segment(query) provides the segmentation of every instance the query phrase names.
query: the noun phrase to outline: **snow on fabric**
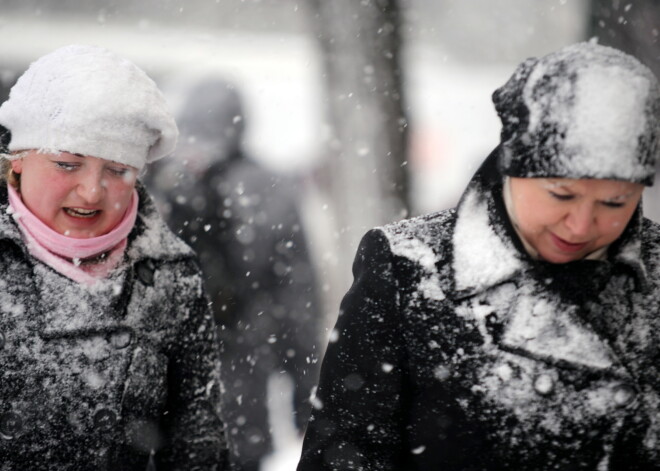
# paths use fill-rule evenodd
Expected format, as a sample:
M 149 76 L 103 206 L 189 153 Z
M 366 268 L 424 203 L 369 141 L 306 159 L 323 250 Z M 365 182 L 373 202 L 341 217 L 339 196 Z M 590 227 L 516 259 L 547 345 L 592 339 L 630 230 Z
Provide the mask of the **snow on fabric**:
M 635 159 L 640 138 L 648 126 L 644 110 L 650 87 L 649 79 L 622 67 L 603 66 L 599 64 L 587 65 L 577 69 L 575 81 L 567 80 L 559 83 L 545 94 L 538 94 L 539 82 L 552 72 L 541 63 L 535 67 L 524 90 L 524 98 L 530 114 L 528 132 L 532 134 L 543 133 L 549 114 L 566 135 L 564 143 L 567 154 L 557 153 L 556 158 L 563 161 L 561 166 L 572 169 L 578 175 L 616 175 L 620 178 L 641 181 L 648 172 L 646 167 L 627 165 L 629 161 Z
M 522 348 L 540 356 L 546 355 L 551 352 L 554 359 L 577 363 L 596 368 L 606 368 L 612 366 L 613 362 L 611 351 L 606 345 L 594 332 L 575 322 L 576 315 L 573 308 L 568 310 L 558 302 L 518 293 L 518 300 L 513 306 L 511 318 L 502 338 L 503 344 L 513 348 Z
M 22 420 L 22 435 L 15 440 L 0 439 L 0 454 L 6 469 L 25 469 L 62 470 L 86 468 L 144 470 L 152 448 L 166 468 L 189 469 L 217 464 L 224 439 L 222 425 L 218 417 L 219 389 L 213 322 L 203 297 L 201 276 L 191 257 L 192 251 L 169 231 L 157 214 L 147 194 L 139 185 L 140 209 L 133 236 L 123 263 L 109 277 L 90 287 L 70 280 L 28 255 L 15 221 L 6 211 L 6 188 L 0 212 L 0 244 L 4 250 L 0 265 L 3 276 L 0 282 L 0 326 L 5 343 L 0 360 L 0 395 L 4 401 L 0 417 L 9 410 Z M 165 410 L 174 427 L 166 430 L 162 417 Z M 166 440 L 169 448 L 158 451 Z
M 336 469 L 358 466 L 386 469 L 461 469 L 486 467 L 496 469 L 569 469 L 580 459 L 580 469 L 625 469 L 629 460 L 645 463 L 658 463 L 658 372 L 657 367 L 659 276 L 657 257 L 660 229 L 637 214 L 620 244 L 613 246 L 606 260 L 583 260 L 564 267 L 530 259 L 511 242 L 516 233 L 505 223 L 506 209 L 492 202 L 501 197 L 501 185 L 489 171 L 490 178 L 477 174 L 456 209 L 396 223 L 371 232 L 363 239 L 355 266 L 355 283 L 343 302 L 337 329 L 343 333 L 329 345 L 323 365 L 336 376 L 321 377 L 317 398 L 324 406 L 314 411 L 299 470 Z M 431 285 L 443 292 L 442 300 L 423 295 Z M 491 170 L 499 153 L 494 152 L 484 166 Z M 361 378 L 351 388 L 345 388 L 346 378 Z M 655 288 L 645 292 L 647 273 Z M 323 453 L 332 446 L 335 451 L 331 456 Z
M 476 191 L 472 190 L 466 193 L 460 211 L 453 238 L 455 249 L 453 267 L 455 272 L 456 288 L 460 290 L 493 284 L 507 277 L 522 267 L 510 242 L 506 242 L 499 237 L 490 226 L 487 203 Z
M 11 89 L 9 99 L 0 106 L 0 123 L 11 131 L 10 151 L 38 149 L 48 152 L 65 151 L 107 159 L 141 169 L 144 165 L 168 154 L 174 149 L 178 133 L 177 126 L 164 98 L 154 82 L 134 64 L 103 48 L 83 45 L 72 45 L 58 49 L 34 61 Z
M 646 98 L 649 94 L 649 81 L 625 69 L 594 66 L 583 71 L 578 77 L 576 87 L 575 119 L 568 127 L 566 143 L 569 147 L 575 148 L 583 157 L 575 163 L 582 167 L 579 171 L 584 174 L 593 168 L 607 168 L 613 165 L 624 167 L 605 170 L 613 174 L 625 175 L 626 165 L 621 166 L 619 159 L 612 156 L 632 155 L 637 152 L 639 136 L 648 125 L 644 114 L 639 111 L 644 109 Z M 630 179 L 637 180 L 643 177 L 637 167 L 630 167 Z
M 428 244 L 421 240 L 413 238 L 403 230 L 396 232 L 381 228 L 389 241 L 392 254 L 403 257 L 419 265 L 424 268 L 424 273 L 418 287 L 420 293 L 424 298 L 439 301 L 445 300 L 445 295 L 441 287 L 441 283 L 436 265 L 439 260 L 437 256 L 429 246 Z
M 522 63 L 507 83 L 493 94 L 493 101 L 503 124 L 502 133 L 503 159 L 500 166 L 505 174 L 516 177 L 602 178 L 639 182 L 650 186 L 654 178 L 660 120 L 660 87 L 653 73 L 631 56 L 611 48 L 589 43 L 579 43 L 538 59 L 532 58 Z

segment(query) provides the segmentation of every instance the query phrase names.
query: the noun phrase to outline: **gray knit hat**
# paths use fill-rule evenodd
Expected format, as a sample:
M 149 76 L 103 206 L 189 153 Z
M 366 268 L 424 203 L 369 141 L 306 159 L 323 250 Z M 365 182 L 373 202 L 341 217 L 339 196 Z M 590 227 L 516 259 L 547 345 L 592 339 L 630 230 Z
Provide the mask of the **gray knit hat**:
M 660 91 L 657 80 L 652 72 L 633 57 L 615 49 L 591 43 L 578 43 L 538 59 L 532 57 L 520 64 L 508 82 L 492 94 L 495 107 L 502 121 L 500 169 L 504 175 L 519 177 L 591 178 L 629 181 L 653 185 L 658 147 L 658 128 L 660 124 Z
M 73 45 L 57 49 L 34 62 L 11 89 L 9 99 L 0 106 L 0 124 L 10 131 L 11 137 L 7 146 L 9 151 L 36 149 L 48 152 L 63 151 L 107 159 L 141 169 L 147 163 L 165 156 L 174 149 L 178 133 L 177 126 L 164 98 L 154 82 L 136 65 L 101 47 Z

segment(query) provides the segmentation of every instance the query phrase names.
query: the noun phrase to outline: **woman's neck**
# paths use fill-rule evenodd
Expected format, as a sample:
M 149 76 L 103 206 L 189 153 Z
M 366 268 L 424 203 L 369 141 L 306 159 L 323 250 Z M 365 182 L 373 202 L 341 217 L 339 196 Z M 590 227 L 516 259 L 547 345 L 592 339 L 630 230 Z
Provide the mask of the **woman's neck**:
M 127 237 L 134 225 L 137 217 L 138 196 L 135 190 L 128 208 L 118 225 L 108 233 L 98 237 L 81 239 L 70 237 L 60 234 L 48 226 L 35 215 L 25 206 L 19 193 L 13 186 L 8 185 L 8 192 L 10 207 L 26 242 L 26 246 L 32 255 L 64 275 L 81 283 L 90 284 L 97 279 L 106 277 L 120 262 L 126 246 Z

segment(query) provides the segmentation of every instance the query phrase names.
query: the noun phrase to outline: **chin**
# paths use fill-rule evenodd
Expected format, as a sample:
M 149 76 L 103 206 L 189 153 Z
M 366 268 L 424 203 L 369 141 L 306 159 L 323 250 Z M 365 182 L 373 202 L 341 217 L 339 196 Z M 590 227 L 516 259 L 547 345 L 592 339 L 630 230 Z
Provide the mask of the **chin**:
M 95 230 L 68 229 L 60 233 L 66 236 L 71 238 L 78 239 L 85 239 L 95 237 L 101 234 Z
M 552 263 L 558 264 L 562 264 L 571 262 L 579 260 L 583 258 L 585 254 L 579 254 L 581 255 L 573 254 L 560 254 L 554 253 L 546 254 L 540 253 L 541 258 L 546 261 Z

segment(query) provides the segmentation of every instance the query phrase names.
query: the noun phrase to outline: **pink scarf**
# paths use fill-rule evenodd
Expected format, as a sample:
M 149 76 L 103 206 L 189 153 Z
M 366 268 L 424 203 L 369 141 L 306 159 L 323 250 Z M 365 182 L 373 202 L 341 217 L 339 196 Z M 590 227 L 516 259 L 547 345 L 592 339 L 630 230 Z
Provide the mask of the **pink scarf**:
M 129 207 L 117 226 L 108 233 L 101 236 L 89 238 L 73 238 L 62 235 L 50 228 L 36 216 L 25 206 L 19 193 L 11 185 L 7 185 L 8 189 L 10 207 L 25 239 L 28 250 L 35 257 L 48 265 L 60 273 L 82 284 L 92 285 L 98 280 L 106 277 L 121 261 L 127 242 L 127 237 L 134 225 L 137 217 L 138 199 L 138 192 L 134 190 Z M 106 254 L 99 262 L 80 265 L 83 260 Z

